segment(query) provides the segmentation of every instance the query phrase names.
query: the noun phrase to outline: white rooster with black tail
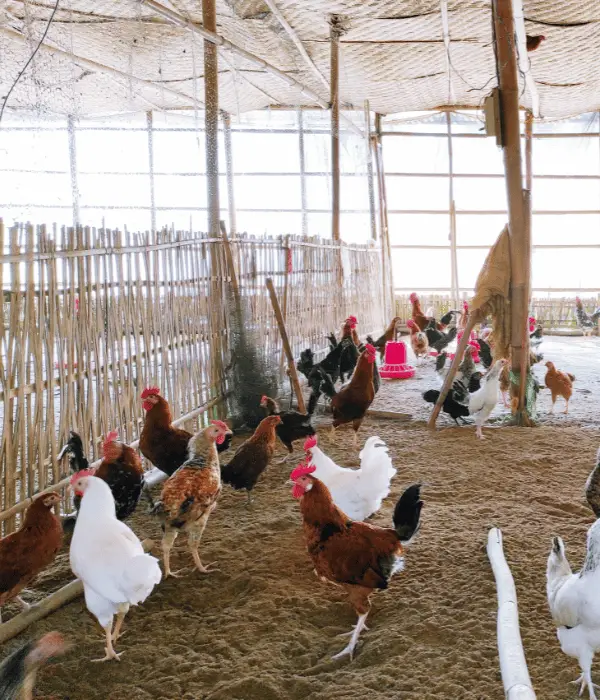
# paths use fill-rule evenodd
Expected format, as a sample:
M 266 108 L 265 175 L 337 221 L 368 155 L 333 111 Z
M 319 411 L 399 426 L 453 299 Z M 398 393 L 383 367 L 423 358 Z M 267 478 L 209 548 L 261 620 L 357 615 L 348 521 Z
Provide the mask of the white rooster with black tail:
M 563 653 L 578 660 L 582 673 L 575 683 L 581 683 L 580 696 L 587 686 L 590 700 L 597 700 L 591 676 L 591 667 L 595 652 L 600 651 L 600 519 L 589 528 L 587 536 L 587 552 L 582 570 L 574 575 L 566 557 L 564 543 L 560 537 L 554 537 L 547 565 L 547 596 L 552 617 L 558 628 L 557 634 Z

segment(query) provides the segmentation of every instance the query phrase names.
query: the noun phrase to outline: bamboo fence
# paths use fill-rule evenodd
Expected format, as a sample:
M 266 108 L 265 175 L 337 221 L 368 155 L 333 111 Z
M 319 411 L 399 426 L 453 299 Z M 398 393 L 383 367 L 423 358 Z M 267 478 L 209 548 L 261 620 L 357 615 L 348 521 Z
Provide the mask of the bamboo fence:
M 226 416 L 226 396 L 233 388 L 228 382 L 229 275 L 222 238 L 188 231 L 167 230 L 141 233 L 105 229 L 32 226 L 21 224 L 5 229 L 0 219 L 0 286 L 3 296 L 0 312 L 0 422 L 2 429 L 0 452 L 0 532 L 6 535 L 18 526 L 21 512 L 34 494 L 57 485 L 67 474 L 67 464 L 57 464 L 56 455 L 72 429 L 80 433 L 91 460 L 97 459 L 102 435 L 115 428 L 123 441 L 136 442 L 144 419 L 139 395 L 146 385 L 158 385 L 172 406 L 174 417 L 192 414 L 189 423 Z M 241 296 L 250 310 L 249 317 L 265 350 L 279 365 L 283 347 L 265 284 L 272 277 L 286 322 L 294 356 L 310 345 L 319 357 L 327 348 L 326 333 L 338 329 L 350 312 L 366 322 L 360 329 L 363 334 L 381 331 L 388 319 L 382 304 L 381 254 L 375 246 L 354 246 L 298 236 L 254 237 L 245 235 L 230 238 Z
M 575 314 L 575 297 L 550 298 L 533 298 L 530 307 L 532 315 L 542 323 L 545 332 L 549 332 L 553 329 L 566 329 L 575 330 L 577 326 Z M 428 307 L 433 307 L 438 318 L 454 306 L 451 297 L 446 295 L 430 295 L 420 294 L 420 304 L 424 313 Z M 396 314 L 402 319 L 407 319 L 411 317 L 411 305 L 408 295 L 396 296 Z M 589 314 L 600 306 L 600 295 L 595 296 L 581 296 L 582 302 Z

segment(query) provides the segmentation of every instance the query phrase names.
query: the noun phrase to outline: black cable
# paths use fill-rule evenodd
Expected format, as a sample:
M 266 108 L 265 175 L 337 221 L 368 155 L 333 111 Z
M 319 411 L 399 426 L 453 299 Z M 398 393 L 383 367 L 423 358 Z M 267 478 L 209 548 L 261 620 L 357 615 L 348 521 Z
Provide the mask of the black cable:
M 4 101 L 0 110 L 0 123 L 1 123 L 5 109 L 11 94 L 42 45 L 47 35 L 56 13 L 57 12 L 60 0 L 56 0 L 54 8 L 47 23 L 45 30 L 35 49 L 27 61 L 25 65 L 21 70 L 12 85 L 4 99 Z

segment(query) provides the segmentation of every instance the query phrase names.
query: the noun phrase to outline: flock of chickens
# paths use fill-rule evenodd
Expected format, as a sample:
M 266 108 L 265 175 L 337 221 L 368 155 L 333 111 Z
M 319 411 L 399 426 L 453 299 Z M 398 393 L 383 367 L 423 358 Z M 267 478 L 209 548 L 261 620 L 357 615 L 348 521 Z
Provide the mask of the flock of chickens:
M 231 447 L 232 433 L 225 421 L 215 420 L 194 435 L 173 426 L 171 409 L 157 387 L 148 387 L 140 394 L 145 419 L 139 443 L 140 452 L 167 477 L 156 500 L 152 497 L 138 453 L 112 432 L 105 437 L 101 465 L 91 470 L 80 436 L 74 431 L 58 457 L 69 456 L 74 512 L 58 518 L 53 512 L 61 498 L 52 492 L 35 499 L 27 512 L 20 530 L 0 540 L 0 607 L 14 599 L 27 609 L 19 594 L 55 559 L 66 533 L 70 538 L 71 571 L 83 582 L 86 605 L 104 630 L 105 654 L 99 661 L 120 660 L 115 648 L 129 607 L 144 602 L 164 577 L 182 575 L 171 569 L 171 550 L 179 534 L 185 534 L 193 564 L 203 575 L 215 570 L 215 564 L 203 564 L 200 552 L 201 539 L 224 486 L 246 491 L 250 504 L 252 490 L 273 458 L 278 438 L 291 455 L 294 442 L 303 441 L 304 459 L 290 474 L 294 498 L 298 498 L 306 544 L 317 577 L 345 588 L 358 617 L 346 647 L 333 658 L 352 657 L 369 613 L 371 593 L 387 587 L 392 576 L 403 568 L 405 549 L 419 531 L 421 508 L 420 483 L 407 487 L 395 505 L 391 527 L 383 528 L 364 522 L 381 508 L 396 472 L 384 442 L 378 436 L 368 437 L 361 452 L 359 469 L 340 467 L 322 450 L 311 418 L 322 394 L 330 401 L 333 431 L 344 423 L 352 425 L 355 447 L 359 428 L 381 384 L 375 356 L 383 357 L 386 343 L 395 338 L 399 319 L 395 317 L 380 338 L 362 343 L 357 334 L 357 319 L 351 315 L 343 324 L 339 342 L 332 333 L 328 355 L 318 363 L 310 349 L 303 351 L 298 366 L 311 390 L 307 413 L 281 411 L 275 399 L 264 395 L 260 402 L 266 417 L 228 460 L 224 455 Z M 581 574 L 572 575 L 560 538 L 554 541 L 548 564 L 548 597 L 563 651 L 580 659 L 583 687 L 588 686 L 591 698 L 595 698 L 590 673 L 593 650 L 600 647 L 599 607 L 591 599 L 600 562 L 600 528 L 596 523 L 588 534 L 588 556 Z M 502 358 L 494 362 L 491 329 L 484 327 L 469 346 L 442 409 L 457 422 L 474 415 L 478 437 L 501 393 L 509 391 L 508 361 Z M 56 632 L 21 647 L 0 664 L 0 697 L 4 700 L 31 698 L 35 672 L 44 661 L 64 651 L 65 642 Z M 408 322 L 411 346 L 417 358 L 428 357 L 431 348 L 437 352 L 436 371 L 443 372 L 449 344 L 465 329 L 468 307 L 447 313 L 437 323 L 432 312 L 422 313 L 417 295 L 412 295 L 412 317 Z M 161 522 L 163 568 L 147 551 L 137 536 L 124 522 L 144 499 L 149 502 L 149 513 Z M 561 395 L 569 402 L 574 377 L 557 371 L 549 361 L 546 381 L 554 400 Z M 588 500 L 600 517 L 600 452 L 597 465 L 588 482 Z M 532 348 L 540 344 L 543 330 L 534 324 L 530 327 Z M 434 389 L 424 392 L 424 400 L 435 404 L 440 392 Z M 543 357 L 532 353 L 532 363 Z M 483 371 L 477 370 L 475 358 L 481 363 Z

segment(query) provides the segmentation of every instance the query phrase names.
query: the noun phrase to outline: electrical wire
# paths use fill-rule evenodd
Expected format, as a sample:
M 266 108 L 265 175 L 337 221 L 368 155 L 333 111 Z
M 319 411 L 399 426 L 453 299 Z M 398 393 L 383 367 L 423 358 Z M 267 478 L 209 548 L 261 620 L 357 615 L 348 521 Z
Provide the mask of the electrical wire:
M 4 99 L 0 112 L 0 124 L 1 124 L 5 109 L 12 93 L 19 81 L 33 60 L 35 56 L 41 47 L 47 35 L 55 16 L 59 6 L 60 0 L 56 0 L 54 8 L 49 18 L 42 36 L 37 45 L 24 66 L 13 83 Z

